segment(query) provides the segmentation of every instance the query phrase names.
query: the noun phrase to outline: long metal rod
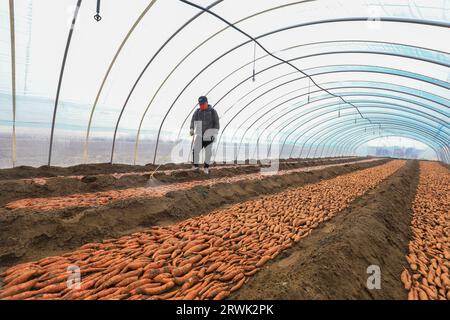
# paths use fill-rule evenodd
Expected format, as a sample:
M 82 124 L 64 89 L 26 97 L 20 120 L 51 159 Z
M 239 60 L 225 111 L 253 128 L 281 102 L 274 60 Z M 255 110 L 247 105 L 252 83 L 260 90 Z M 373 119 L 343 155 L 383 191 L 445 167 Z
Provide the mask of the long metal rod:
M 160 91 L 165 84 L 180 66 L 195 52 L 205 44 L 230 27 L 228 25 L 215 33 L 211 35 L 200 43 L 182 58 L 172 69 L 166 77 L 160 84 L 147 105 L 147 106 L 142 115 L 139 124 L 135 140 L 134 153 L 133 163 L 135 164 L 137 160 L 138 155 L 138 151 L 141 131 L 144 120 L 153 102 Z M 241 19 L 234 23 L 237 24 L 245 21 L 268 12 L 271 12 L 280 9 L 301 4 L 304 3 L 317 1 L 315 0 L 303 0 L 290 3 L 284 4 L 261 11 Z M 181 127 L 180 129 L 177 140 L 180 137 Z
M 15 19 L 14 4 L 14 0 L 9 0 L 10 39 L 11 61 L 11 75 L 12 91 L 11 89 L 12 97 L 12 116 L 13 120 L 12 135 L 12 166 L 15 167 L 16 161 L 16 65 L 15 42 Z
M 84 146 L 84 153 L 83 157 L 85 162 L 89 161 L 88 160 L 88 146 L 91 128 L 93 116 L 95 111 L 101 94 L 111 71 L 115 63 L 123 48 L 134 31 L 144 17 L 157 0 L 152 0 L 142 12 L 132 26 L 122 41 L 109 65 L 107 70 L 103 78 L 102 82 L 98 91 L 96 95 L 95 100 L 91 109 L 88 124 Z
M 77 0 L 77 2 L 69 33 L 66 44 L 61 68 L 59 77 L 57 90 L 54 107 L 53 114 L 52 124 L 50 138 L 49 150 L 48 159 L 48 166 L 51 166 L 52 151 L 54 135 L 55 124 L 57 111 L 59 100 L 60 92 L 62 84 L 65 68 L 67 58 L 74 29 L 76 22 L 79 10 L 82 4 L 82 0 Z

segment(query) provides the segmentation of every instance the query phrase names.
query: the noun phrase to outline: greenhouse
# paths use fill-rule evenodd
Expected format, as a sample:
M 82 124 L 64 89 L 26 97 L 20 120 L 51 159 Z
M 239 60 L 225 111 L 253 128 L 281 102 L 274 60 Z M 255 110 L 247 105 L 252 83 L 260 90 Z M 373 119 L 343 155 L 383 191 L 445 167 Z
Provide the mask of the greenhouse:
M 0 217 L 0 299 L 88 299 L 165 299 L 404 299 L 450 299 L 448 221 L 449 217 L 450 109 L 450 0 L 269 0 L 247 1 L 225 0 L 0 0 Z M 393 250 L 387 262 L 375 255 L 364 260 L 384 261 L 395 285 L 370 296 L 363 292 L 352 295 L 350 290 L 327 295 L 319 290 L 306 292 L 291 284 L 283 296 L 273 275 L 282 271 L 279 253 L 294 249 L 298 242 L 314 251 L 318 247 L 313 234 L 329 237 L 323 229 L 332 222 L 340 234 L 351 234 L 342 217 L 356 214 L 370 204 L 372 212 L 387 212 L 382 221 L 396 221 L 392 230 L 378 221 L 361 227 L 360 246 L 374 242 L 381 252 Z M 124 251 L 138 248 L 152 254 L 134 255 L 121 272 L 140 280 L 151 270 L 166 267 L 161 261 L 170 261 L 169 279 L 156 278 L 160 283 L 123 291 L 119 281 L 102 283 L 74 294 L 70 289 L 46 291 L 48 280 L 39 272 L 53 259 L 65 267 L 82 260 L 81 273 L 95 278 L 98 266 L 86 255 L 109 251 L 107 243 Z M 36 280 L 41 286 L 14 291 L 14 269 L 22 264 L 35 272 L 22 282 Z M 308 281 L 321 264 L 302 250 L 310 270 L 298 271 L 299 281 Z M 353 267 L 341 265 L 340 269 L 358 278 L 355 265 L 365 272 L 367 266 L 356 258 Z M 213 249 L 230 254 L 229 265 L 221 267 Z M 432 279 L 421 283 L 419 270 L 434 270 Z M 201 291 L 203 281 L 219 283 Z M 265 282 L 274 285 L 273 292 L 262 287 Z M 178 242 L 200 237 L 187 245 Z M 177 239 L 173 234 L 193 233 Z M 156 242 L 163 251 L 151 250 Z M 402 236 L 388 240 L 393 232 Z M 101 242 L 114 237 L 116 242 Z

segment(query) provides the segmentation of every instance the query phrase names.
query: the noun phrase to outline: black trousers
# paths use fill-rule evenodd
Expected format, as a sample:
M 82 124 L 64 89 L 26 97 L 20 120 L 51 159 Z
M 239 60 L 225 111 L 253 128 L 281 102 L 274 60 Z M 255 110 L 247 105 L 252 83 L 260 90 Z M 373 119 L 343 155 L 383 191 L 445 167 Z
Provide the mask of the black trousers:
M 212 142 L 214 141 L 206 141 L 201 139 L 201 137 L 199 137 L 194 139 L 193 150 L 193 165 L 196 167 L 200 166 L 199 165 L 199 159 L 200 151 L 205 148 L 205 156 L 204 167 L 208 169 L 211 160 L 212 152 Z

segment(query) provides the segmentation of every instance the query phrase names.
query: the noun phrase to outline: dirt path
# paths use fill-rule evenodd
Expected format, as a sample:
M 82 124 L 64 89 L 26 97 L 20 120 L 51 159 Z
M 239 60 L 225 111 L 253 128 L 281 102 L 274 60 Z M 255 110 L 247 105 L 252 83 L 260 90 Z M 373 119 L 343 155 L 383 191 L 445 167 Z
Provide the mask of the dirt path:
M 400 275 L 402 271 L 410 237 L 411 206 L 418 179 L 418 163 L 410 161 L 407 165 L 377 187 L 352 203 L 349 207 L 334 218 L 315 230 L 311 236 L 304 239 L 252 278 L 244 288 L 231 297 L 231 299 L 406 299 L 406 293 L 400 280 Z M 381 290 L 368 290 L 366 285 L 368 277 L 367 268 L 371 265 L 378 265 L 381 271 Z
M 36 212 L 24 210 L 9 211 L 4 209 L 0 209 L 0 268 L 22 262 L 64 252 L 92 241 L 100 241 L 109 237 L 115 237 L 141 230 L 156 225 L 166 225 L 208 212 L 224 205 L 235 203 L 265 194 L 278 192 L 287 188 L 300 186 L 381 164 L 388 160 L 378 160 L 378 161 L 331 167 L 315 171 L 289 174 L 282 176 L 274 176 L 266 178 L 262 184 L 260 180 L 248 181 L 243 181 L 233 184 L 219 184 L 209 187 L 196 187 L 189 190 L 169 192 L 165 197 L 140 200 L 130 200 L 114 203 L 104 207 L 84 209 L 67 209 L 48 212 Z

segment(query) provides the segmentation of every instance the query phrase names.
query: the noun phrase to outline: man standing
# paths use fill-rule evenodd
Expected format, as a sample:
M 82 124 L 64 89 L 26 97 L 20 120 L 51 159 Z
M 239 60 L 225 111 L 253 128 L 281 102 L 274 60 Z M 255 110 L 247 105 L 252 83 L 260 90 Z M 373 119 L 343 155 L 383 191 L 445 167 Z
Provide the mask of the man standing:
M 204 173 L 209 174 L 209 166 L 212 154 L 212 146 L 213 142 L 217 136 L 219 129 L 219 118 L 217 112 L 208 103 L 207 97 L 203 96 L 198 98 L 199 108 L 194 113 L 191 120 L 190 131 L 190 135 L 194 136 L 193 151 L 193 164 L 195 170 L 199 170 L 199 156 L 201 149 L 205 149 Z

